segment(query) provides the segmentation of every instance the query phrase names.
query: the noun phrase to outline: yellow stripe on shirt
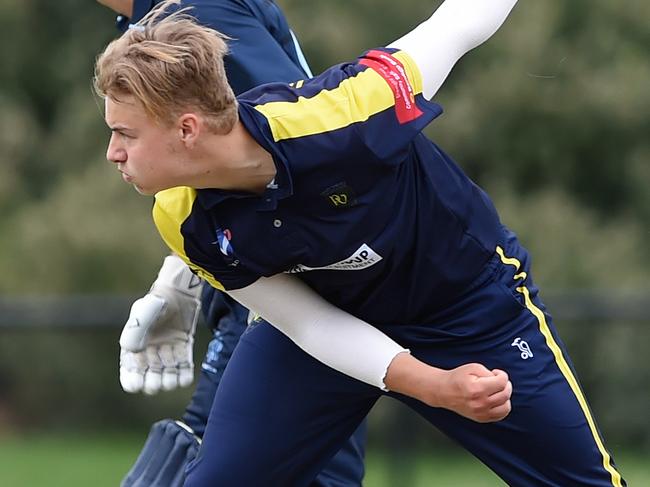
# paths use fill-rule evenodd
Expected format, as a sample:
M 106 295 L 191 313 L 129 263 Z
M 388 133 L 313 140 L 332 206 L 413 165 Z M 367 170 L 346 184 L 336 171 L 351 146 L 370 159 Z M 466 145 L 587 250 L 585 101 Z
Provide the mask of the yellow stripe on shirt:
M 318 134 L 346 127 L 354 123 L 366 121 L 372 116 L 395 105 L 394 94 L 385 79 L 373 69 L 366 69 L 355 76 L 343 80 L 335 89 L 323 90 L 311 98 L 299 97 L 297 101 L 276 101 L 256 106 L 255 109 L 267 118 L 275 142 L 288 139 Z M 422 92 L 422 81 L 420 71 L 410 57 L 403 51 L 391 55 L 402 63 L 415 95 Z
M 192 262 L 186 253 L 184 239 L 181 229 L 182 224 L 186 221 L 191 214 L 197 194 L 195 189 L 187 187 L 176 187 L 159 192 L 155 196 L 155 203 L 152 211 L 155 224 L 161 236 L 172 252 L 176 254 L 200 277 L 217 289 L 224 290 L 223 285 L 210 273 Z

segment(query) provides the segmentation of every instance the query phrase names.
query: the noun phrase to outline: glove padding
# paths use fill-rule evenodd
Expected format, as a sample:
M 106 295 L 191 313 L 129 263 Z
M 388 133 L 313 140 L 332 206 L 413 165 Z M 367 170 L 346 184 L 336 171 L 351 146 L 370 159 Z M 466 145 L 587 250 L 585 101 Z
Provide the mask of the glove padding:
M 143 391 L 147 394 L 154 394 L 160 391 L 189 386 L 193 380 L 193 348 L 194 336 L 200 305 L 201 280 L 192 273 L 178 256 L 169 256 L 165 260 L 157 278 L 148 294 L 134 302 L 120 338 L 120 380 L 123 390 L 132 393 Z
M 188 426 L 180 421 L 166 419 L 158 422 L 153 425 L 143 448 L 136 461 L 120 485 L 124 487 L 182 487 L 185 479 L 185 471 L 188 464 L 196 457 L 201 441 Z

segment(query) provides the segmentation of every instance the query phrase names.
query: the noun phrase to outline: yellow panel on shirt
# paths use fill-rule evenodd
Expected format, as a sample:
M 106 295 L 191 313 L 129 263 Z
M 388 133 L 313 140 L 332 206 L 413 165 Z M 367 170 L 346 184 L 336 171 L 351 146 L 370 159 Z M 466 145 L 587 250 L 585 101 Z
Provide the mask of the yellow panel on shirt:
M 155 202 L 152 212 L 155 224 L 161 236 L 172 252 L 176 253 L 190 268 L 196 274 L 217 289 L 224 290 L 223 285 L 210 273 L 190 260 L 186 253 L 182 226 L 191 214 L 197 195 L 197 190 L 187 187 L 176 187 L 156 193 Z

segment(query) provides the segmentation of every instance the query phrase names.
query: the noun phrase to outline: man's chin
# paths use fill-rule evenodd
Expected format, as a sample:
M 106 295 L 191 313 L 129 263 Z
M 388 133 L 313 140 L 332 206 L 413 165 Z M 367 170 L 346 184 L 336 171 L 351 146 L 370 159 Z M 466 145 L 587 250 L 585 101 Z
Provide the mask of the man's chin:
M 158 192 L 156 190 L 152 190 L 148 188 L 144 188 L 136 184 L 133 184 L 133 188 L 141 195 L 150 196 L 154 195 Z

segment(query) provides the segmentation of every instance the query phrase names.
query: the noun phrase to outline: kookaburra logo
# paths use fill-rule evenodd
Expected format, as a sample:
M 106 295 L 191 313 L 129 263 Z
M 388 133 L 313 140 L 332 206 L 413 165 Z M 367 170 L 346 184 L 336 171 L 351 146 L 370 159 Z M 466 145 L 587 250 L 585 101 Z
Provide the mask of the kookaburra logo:
M 525 360 L 534 356 L 527 342 L 523 340 L 519 337 L 518 337 L 512 342 L 511 346 L 517 346 L 521 353 L 520 355 L 523 360 Z

